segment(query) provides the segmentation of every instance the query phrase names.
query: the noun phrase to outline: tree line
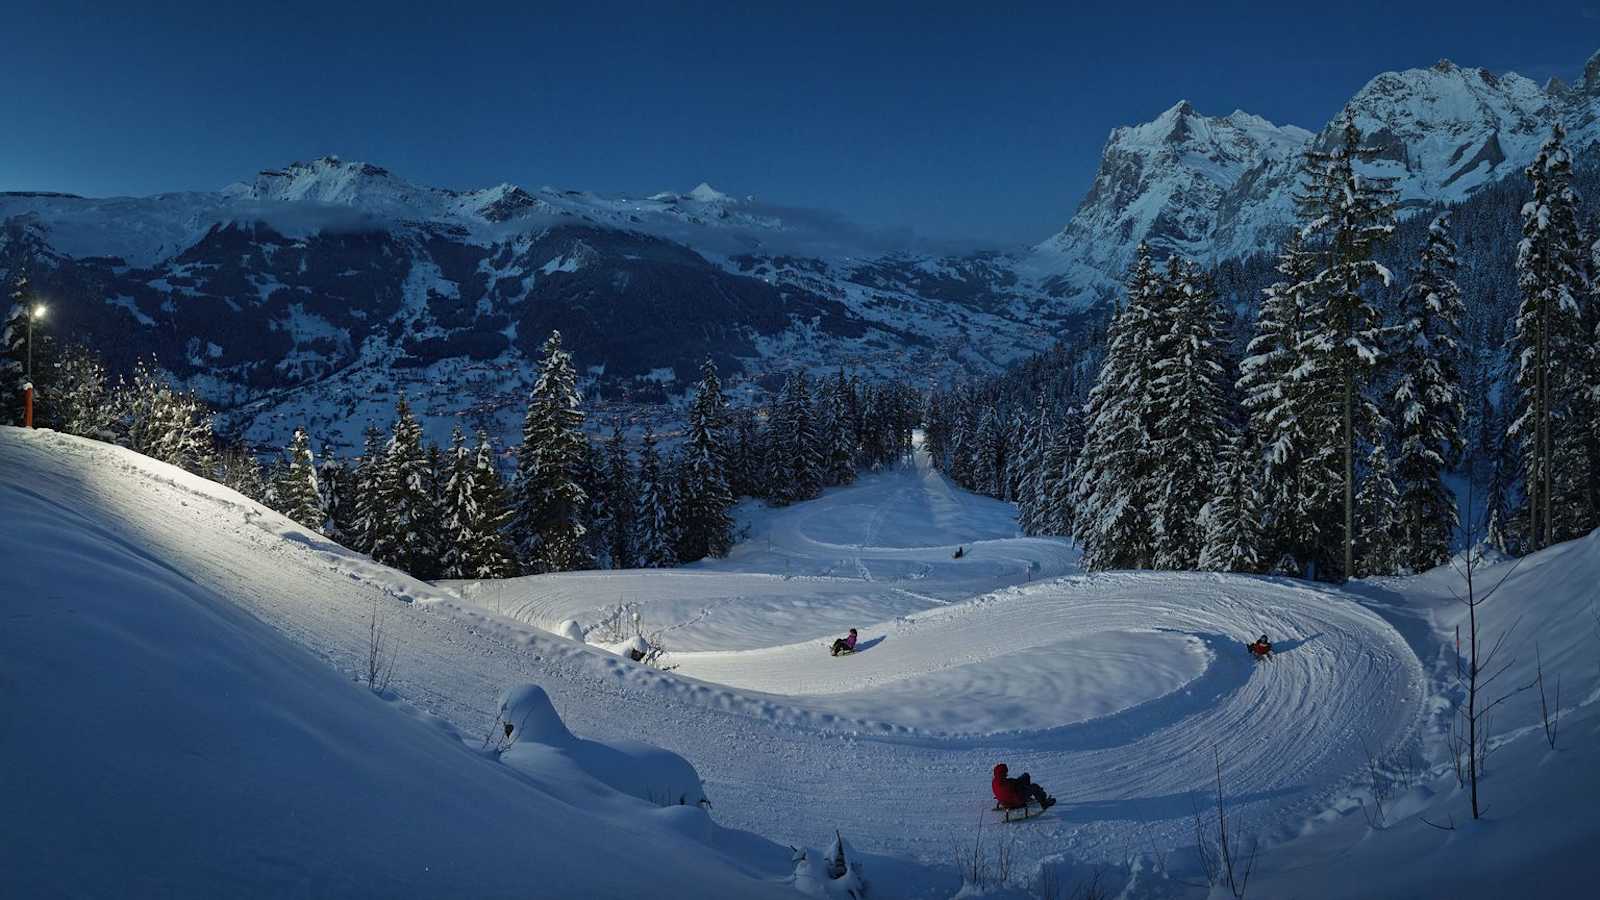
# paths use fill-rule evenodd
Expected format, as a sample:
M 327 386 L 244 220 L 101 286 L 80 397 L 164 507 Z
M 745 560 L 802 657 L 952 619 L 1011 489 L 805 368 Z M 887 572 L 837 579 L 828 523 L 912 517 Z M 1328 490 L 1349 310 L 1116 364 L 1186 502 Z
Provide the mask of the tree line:
M 1515 186 L 1503 186 L 1463 209 L 1474 244 L 1463 264 L 1450 209 L 1401 226 L 1391 181 L 1359 173 L 1357 164 L 1374 154 L 1348 119 L 1331 149 L 1307 152 L 1295 204 L 1300 221 L 1278 252 L 1258 303 L 1219 301 L 1218 281 L 1248 285 L 1256 275 L 1249 260 L 1210 270 L 1177 256 L 1160 263 L 1141 245 L 1108 324 L 994 381 L 932 392 L 927 409 L 928 446 L 937 465 L 963 486 L 1016 502 L 1025 532 L 1074 536 L 1090 568 L 1164 568 L 1286 573 L 1327 579 L 1421 571 L 1448 560 L 1460 522 L 1450 480 L 1459 474 L 1482 498 L 1489 540 L 1507 552 L 1528 552 L 1600 526 L 1600 228 L 1583 224 L 1572 158 L 1558 125 L 1528 169 L 1513 213 L 1521 232 L 1512 255 L 1484 237 L 1483 211 L 1504 209 Z M 1392 245 L 1406 228 L 1410 270 L 1397 275 Z M 1474 292 L 1469 305 L 1460 286 L 1464 268 Z
M 825 488 L 852 482 L 859 470 L 885 467 L 909 453 L 922 402 L 918 393 L 902 383 L 866 384 L 842 370 L 819 381 L 802 369 L 792 371 L 767 407 L 730 407 L 714 363 L 706 361 L 687 407 L 683 431 L 666 446 L 647 423 L 635 447 L 618 418 L 604 442 L 589 439 L 573 361 L 554 332 L 545 344 L 518 443 L 503 450 L 483 430 L 469 437 L 458 425 L 445 448 L 428 442 L 406 396 L 398 396 L 390 428 L 368 427 L 360 455 L 346 461 L 298 427 L 281 454 L 260 455 L 252 448 L 217 437 L 213 412 L 195 393 L 174 388 L 152 363 L 136 362 L 131 377 L 111 383 L 97 355 L 84 347 L 35 347 L 35 376 L 50 383 L 36 420 L 39 426 L 113 442 L 220 482 L 330 538 L 425 580 L 491 578 L 592 568 L 664 567 L 728 554 L 736 538 L 732 508 L 739 497 L 758 497 L 777 506 L 813 498 Z

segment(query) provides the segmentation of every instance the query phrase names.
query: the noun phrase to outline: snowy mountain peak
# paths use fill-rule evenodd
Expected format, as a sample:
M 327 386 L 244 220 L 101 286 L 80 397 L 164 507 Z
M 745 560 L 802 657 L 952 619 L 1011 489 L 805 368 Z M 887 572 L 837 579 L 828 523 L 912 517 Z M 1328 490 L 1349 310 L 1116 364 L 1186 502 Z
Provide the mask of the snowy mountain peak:
M 1065 270 L 1081 266 L 1107 274 L 1122 270 L 1139 240 L 1148 240 L 1159 253 L 1177 252 L 1202 258 L 1211 256 L 1210 242 L 1229 208 L 1224 200 L 1243 182 L 1253 182 L 1263 170 L 1296 160 L 1313 137 L 1309 131 L 1293 126 L 1278 126 L 1260 117 L 1238 110 L 1224 117 L 1207 117 L 1182 100 L 1148 123 L 1114 129 L 1107 142 L 1093 186 L 1066 229 L 1037 248 L 1044 267 Z
M 1071 222 L 1060 233 L 1037 247 L 1032 262 L 1049 277 L 1048 289 L 1089 302 L 1113 294 L 1138 242 L 1148 241 L 1159 255 L 1171 252 L 1216 260 L 1260 252 L 1274 246 L 1293 220 L 1299 160 L 1308 145 L 1329 146 L 1348 112 L 1380 156 L 1370 173 L 1394 177 L 1404 212 L 1465 199 L 1487 185 L 1519 172 L 1537 152 L 1554 121 L 1565 121 L 1574 153 L 1600 145 L 1600 55 L 1589 59 L 1579 84 L 1543 87 L 1520 75 L 1463 67 L 1446 58 L 1427 68 L 1381 73 L 1368 82 L 1317 136 L 1294 126 L 1280 126 L 1240 110 L 1220 119 L 1203 116 L 1182 100 L 1148 123 L 1114 129 L 1107 141 L 1095 180 Z
M 1600 51 L 1598 51 L 1589 58 L 1584 68 L 1581 86 L 1582 93 L 1592 97 L 1600 97 Z
M 688 197 L 699 202 L 707 203 L 732 202 L 733 198 L 715 189 L 706 182 L 702 182 L 695 188 L 688 193 Z

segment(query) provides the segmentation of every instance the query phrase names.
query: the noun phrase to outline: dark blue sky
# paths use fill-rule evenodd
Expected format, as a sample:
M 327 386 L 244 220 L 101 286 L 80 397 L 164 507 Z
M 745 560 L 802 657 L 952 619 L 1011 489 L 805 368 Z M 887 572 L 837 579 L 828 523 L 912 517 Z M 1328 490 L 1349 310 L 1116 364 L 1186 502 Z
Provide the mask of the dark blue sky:
M 1600 44 L 1600 0 L 1277 4 L 1171 4 L 1138 2 L 1038 4 L 700 3 L 250 3 L 77 4 L 0 1 L 0 186 L 105 195 L 219 187 L 271 166 L 331 153 L 381 164 L 412 180 L 449 187 L 480 187 L 503 181 L 623 194 L 690 188 L 700 181 L 781 204 L 835 209 L 863 223 L 999 242 L 1037 242 L 1064 224 L 1086 189 L 1109 128 L 1147 120 L 1183 97 L 1209 115 L 1242 108 L 1279 122 L 1319 128 L 1354 91 L 1380 70 L 1428 65 L 1440 58 L 1538 77 L 1573 74 Z

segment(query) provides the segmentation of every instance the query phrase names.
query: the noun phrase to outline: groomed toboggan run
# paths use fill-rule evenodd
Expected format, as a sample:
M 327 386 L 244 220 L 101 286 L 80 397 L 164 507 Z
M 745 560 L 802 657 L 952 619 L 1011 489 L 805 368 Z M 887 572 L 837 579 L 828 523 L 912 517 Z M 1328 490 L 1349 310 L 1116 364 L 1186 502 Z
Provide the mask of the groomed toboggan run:
M 40 649 L 58 629 L 99 628 L 100 618 L 74 616 L 75 591 L 96 592 L 85 608 L 114 602 L 120 577 L 140 602 L 176 604 L 263 642 L 264 665 L 307 678 L 307 664 L 330 672 L 313 694 L 348 690 L 366 717 L 400 724 L 324 750 L 356 768 L 413 765 L 385 741 L 438 742 L 429 763 L 479 780 L 498 765 L 469 750 L 495 728 L 497 696 L 520 683 L 542 686 L 565 724 L 582 739 L 644 741 L 682 754 L 703 777 L 715 830 L 693 826 L 689 849 L 627 850 L 652 843 L 649 817 L 569 795 L 546 796 L 547 784 L 500 790 L 502 802 L 529 810 L 508 835 L 498 808 L 441 811 L 418 799 L 414 827 L 438 838 L 441 855 L 464 842 L 504 866 L 551 867 L 589 856 L 561 845 L 562 833 L 586 834 L 596 843 L 589 892 L 617 896 L 653 876 L 649 894 L 685 896 L 781 889 L 792 864 L 783 845 L 826 847 L 837 831 L 867 854 L 878 896 L 949 896 L 958 886 L 954 853 L 996 822 L 987 780 L 996 761 L 1030 773 L 1061 801 L 1043 817 L 1002 827 L 1017 873 L 1048 863 L 1104 867 L 1136 896 L 1205 896 L 1152 870 L 1194 875 L 1195 814 L 1214 806 L 1218 763 L 1232 819 L 1272 849 L 1327 827 L 1348 829 L 1370 759 L 1424 759 L 1440 726 L 1437 679 L 1444 646 L 1421 612 L 1382 613 L 1400 594 L 1367 581 L 1344 589 L 1288 579 L 1193 573 L 1079 573 L 1068 542 L 1017 537 L 1011 507 L 955 489 L 918 454 L 915 462 L 786 509 L 741 506 L 742 541 L 728 559 L 673 570 L 582 573 L 430 586 L 371 562 L 220 486 L 113 446 L 56 434 L 0 428 L 0 497 L 4 497 L 5 652 L 14 662 L 0 692 L 25 691 L 51 671 L 94 669 L 95 661 Z M 191 755 L 226 772 L 228 744 L 253 738 L 221 731 L 134 748 L 94 729 L 103 703 L 164 703 L 139 682 L 157 662 L 127 667 L 58 719 L 82 724 L 82 733 L 36 736 L 29 721 L 13 721 L 0 747 L 71 746 L 74 765 L 127 753 Z M 644 630 L 658 633 L 670 672 L 649 668 L 551 633 L 566 619 L 591 627 L 616 603 L 637 603 Z M 267 887 L 316 885 L 317 866 L 377 865 L 361 851 L 251 862 L 233 875 L 251 883 L 261 871 L 294 873 Z M 93 813 L 40 812 L 37 826 L 59 852 L 89 853 L 103 835 Z M 371 698 L 359 684 L 376 609 L 396 658 L 390 700 Z M 507 881 L 466 870 L 454 883 L 379 880 L 382 890 L 433 892 L 463 886 L 497 896 Z M 1328 860 L 1306 896 L 1340 895 L 1337 860 Z M 854 625 L 862 648 L 850 657 L 831 659 L 824 645 Z M 1243 644 L 1264 631 L 1278 644 L 1274 661 L 1253 663 Z M 131 560 L 128 576 L 91 577 L 110 558 Z M 267 720 L 314 720 L 280 700 Z M 223 652 L 197 631 L 196 656 Z M 317 789 L 292 778 L 269 793 Z M 117 838 L 148 854 L 136 829 Z M 293 820 L 314 833 L 326 825 L 314 816 Z M 115 627 L 98 638 L 141 640 Z M 187 782 L 175 762 L 172 788 Z

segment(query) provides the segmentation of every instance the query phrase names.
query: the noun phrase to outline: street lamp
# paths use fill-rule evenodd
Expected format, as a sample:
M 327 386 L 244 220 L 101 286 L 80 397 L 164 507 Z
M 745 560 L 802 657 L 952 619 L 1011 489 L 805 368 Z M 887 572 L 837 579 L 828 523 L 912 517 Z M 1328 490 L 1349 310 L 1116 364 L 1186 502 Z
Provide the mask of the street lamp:
M 32 381 L 32 333 L 34 320 L 43 318 L 47 309 L 44 304 L 35 304 L 28 310 L 27 325 L 27 356 L 24 390 L 25 407 L 24 412 L 24 427 L 32 428 L 34 387 Z

